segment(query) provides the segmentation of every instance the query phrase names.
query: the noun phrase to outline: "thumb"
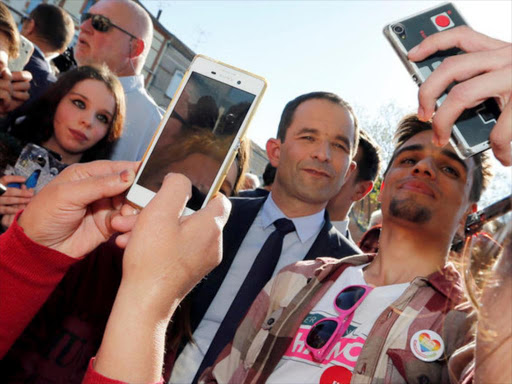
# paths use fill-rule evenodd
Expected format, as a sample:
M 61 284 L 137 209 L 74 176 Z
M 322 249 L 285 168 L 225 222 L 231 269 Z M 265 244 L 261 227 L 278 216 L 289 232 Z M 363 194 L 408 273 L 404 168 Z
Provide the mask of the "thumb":
M 191 182 L 187 177 L 181 174 L 173 173 L 169 173 L 164 179 L 162 186 L 158 192 L 143 210 L 140 215 L 143 220 L 158 218 L 158 220 L 167 218 L 171 222 L 175 222 L 177 223 L 191 195 Z
M 81 207 L 85 207 L 90 204 L 101 199 L 114 197 L 122 193 L 128 189 L 133 182 L 135 177 L 135 173 L 131 168 L 118 173 L 98 176 L 94 176 L 64 184 L 56 185 L 57 188 L 62 187 L 62 193 L 66 195 L 74 204 Z M 53 192 L 47 188 L 48 194 Z M 44 188 L 41 192 L 45 192 Z
M 183 220 L 190 221 L 186 224 L 193 226 L 197 225 L 199 228 L 209 222 L 213 219 L 218 227 L 222 230 L 228 219 L 231 209 L 231 202 L 222 194 L 218 193 L 205 207 L 191 215 L 182 218 Z

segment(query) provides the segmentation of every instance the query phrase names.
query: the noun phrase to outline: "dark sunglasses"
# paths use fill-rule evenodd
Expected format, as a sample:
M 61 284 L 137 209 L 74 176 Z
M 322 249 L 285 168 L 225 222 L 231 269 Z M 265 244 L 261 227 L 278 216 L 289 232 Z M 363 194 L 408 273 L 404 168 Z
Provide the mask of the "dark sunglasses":
M 86 13 L 81 14 L 80 24 L 82 24 L 89 19 L 91 19 L 91 24 L 94 29 L 100 32 L 106 32 L 112 27 L 117 29 L 128 35 L 132 38 L 138 40 L 139 38 L 122 28 L 116 25 L 110 21 L 110 19 L 102 15 L 96 14 Z
M 335 308 L 340 315 L 336 318 L 324 318 L 315 323 L 309 331 L 306 340 L 306 344 L 316 361 L 323 361 L 329 353 L 334 345 L 336 340 L 344 334 L 348 328 L 354 316 L 354 312 L 364 299 L 371 291 L 372 287 L 360 285 L 353 285 L 345 288 L 338 294 L 334 301 Z

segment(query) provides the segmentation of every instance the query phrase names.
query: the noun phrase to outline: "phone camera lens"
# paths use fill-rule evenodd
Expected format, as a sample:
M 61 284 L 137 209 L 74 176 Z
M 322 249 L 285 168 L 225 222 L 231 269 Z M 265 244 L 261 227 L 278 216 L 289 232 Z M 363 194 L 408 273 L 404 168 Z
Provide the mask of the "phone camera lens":
M 46 159 L 41 155 L 39 155 L 36 160 L 36 162 L 40 167 L 44 167 L 46 164 Z
M 241 83 L 240 79 L 238 82 L 237 80 L 237 84 L 240 85 Z
M 400 24 L 395 24 L 397 25 L 393 25 L 392 28 L 395 33 L 399 35 L 403 33 L 404 31 L 404 27 Z

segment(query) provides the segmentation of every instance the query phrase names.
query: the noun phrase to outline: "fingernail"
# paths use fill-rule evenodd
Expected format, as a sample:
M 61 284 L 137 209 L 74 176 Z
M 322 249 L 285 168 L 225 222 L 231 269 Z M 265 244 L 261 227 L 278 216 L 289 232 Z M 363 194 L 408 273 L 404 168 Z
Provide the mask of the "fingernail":
M 435 145 L 439 146 L 437 147 L 442 147 L 446 145 L 448 141 L 447 139 L 441 139 L 440 137 L 436 137 L 435 140 Z
M 418 119 L 422 121 L 424 121 L 424 112 L 425 114 L 423 107 L 420 105 L 418 109 Z
M 418 52 L 419 48 L 418 44 L 417 46 L 416 46 L 409 51 L 409 55 L 413 55 Z
M 120 173 L 120 177 L 123 182 L 127 183 L 133 181 L 135 175 L 133 171 L 131 170 L 124 170 Z

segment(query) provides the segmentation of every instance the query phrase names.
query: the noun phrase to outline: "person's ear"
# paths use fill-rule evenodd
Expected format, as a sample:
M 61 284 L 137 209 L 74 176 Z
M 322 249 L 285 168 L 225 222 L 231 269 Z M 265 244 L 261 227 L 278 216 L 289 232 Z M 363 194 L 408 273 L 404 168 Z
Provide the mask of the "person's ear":
M 133 39 L 132 42 L 132 47 L 131 54 L 130 58 L 134 58 L 139 56 L 143 53 L 145 46 L 144 41 L 141 39 Z
M 373 183 L 370 179 L 366 181 L 361 181 L 357 183 L 355 191 L 353 195 L 352 196 L 352 201 L 356 202 L 364 198 L 373 188 Z
M 381 202 L 381 197 L 384 190 L 385 183 L 384 180 L 381 183 L 380 189 L 379 193 L 377 197 L 378 202 Z
M 277 168 L 279 164 L 280 156 L 280 150 L 281 144 L 282 144 L 280 139 L 276 139 L 272 138 L 267 141 L 266 148 L 268 158 L 271 165 Z
M 27 19 L 22 23 L 21 34 L 24 36 L 28 36 L 33 33 L 33 32 L 35 28 L 35 21 L 31 19 Z
M 345 182 L 347 182 L 347 181 L 353 172 L 355 172 L 357 168 L 357 164 L 356 162 L 352 160 L 350 163 L 348 168 L 347 169 L 346 173 L 344 177 Z

